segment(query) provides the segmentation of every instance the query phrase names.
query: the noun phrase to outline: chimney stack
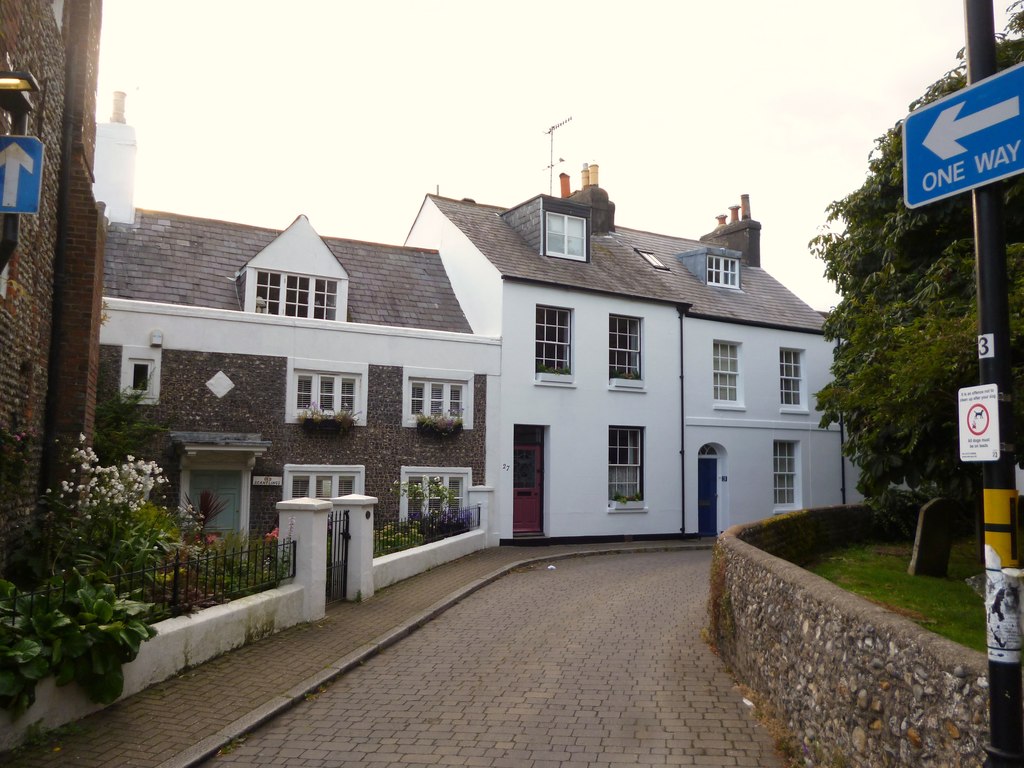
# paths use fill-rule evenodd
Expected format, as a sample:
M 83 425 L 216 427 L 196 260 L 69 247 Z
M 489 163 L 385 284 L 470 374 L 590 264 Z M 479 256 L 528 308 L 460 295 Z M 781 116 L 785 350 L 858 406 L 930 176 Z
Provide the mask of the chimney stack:
M 584 163 L 582 171 L 582 188 L 568 196 L 575 201 L 590 206 L 591 210 L 591 228 L 594 235 L 606 234 L 615 230 L 614 220 L 615 204 L 610 200 L 607 192 L 599 187 L 598 182 L 599 165 L 595 164 L 588 164 Z M 563 180 L 563 198 L 568 188 L 568 178 Z
M 716 216 L 717 223 L 717 227 L 725 227 L 727 220 L 727 216 L 723 214 Z
M 110 123 L 126 124 L 125 113 L 125 107 L 126 93 L 121 91 L 115 91 L 113 95 L 113 108 Z
M 585 190 L 586 188 L 590 186 L 590 172 L 588 164 L 584 163 L 581 176 L 581 190 Z
M 718 224 L 714 231 L 700 237 L 701 242 L 711 243 L 742 253 L 742 263 L 752 267 L 760 267 L 760 242 L 761 224 L 751 218 L 749 194 L 742 194 L 740 206 L 729 206 L 731 220 L 725 215 L 716 216 Z
M 562 198 L 567 198 L 571 195 L 570 182 L 570 176 L 563 172 L 559 174 L 560 184 L 560 192 Z
M 595 186 L 599 186 L 599 166 L 596 164 L 589 164 L 589 181 L 590 185 Z

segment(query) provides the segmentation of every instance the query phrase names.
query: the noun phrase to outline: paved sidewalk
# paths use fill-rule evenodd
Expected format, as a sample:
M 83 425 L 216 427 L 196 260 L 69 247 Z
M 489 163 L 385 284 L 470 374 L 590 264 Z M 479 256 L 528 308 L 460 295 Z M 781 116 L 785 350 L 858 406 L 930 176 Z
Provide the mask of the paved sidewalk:
M 389 587 L 363 603 L 341 603 L 330 606 L 324 620 L 296 627 L 213 660 L 118 703 L 67 728 L 57 739 L 0 757 L 0 763 L 10 768 L 40 768 L 51 766 L 176 768 L 195 765 L 238 737 L 299 702 L 331 680 L 404 637 L 473 592 L 515 568 L 531 562 L 601 553 L 710 548 L 710 541 L 667 541 L 592 545 L 559 545 L 543 547 L 500 547 L 484 550 Z

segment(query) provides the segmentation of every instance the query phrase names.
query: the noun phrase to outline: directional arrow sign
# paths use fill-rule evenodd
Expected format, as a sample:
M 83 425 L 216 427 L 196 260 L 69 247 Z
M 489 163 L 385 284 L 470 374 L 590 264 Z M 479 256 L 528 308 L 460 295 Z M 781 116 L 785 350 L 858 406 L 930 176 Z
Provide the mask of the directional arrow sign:
M 1 136 L 0 141 L 0 212 L 38 214 L 43 166 L 43 144 L 38 138 L 26 136 Z
M 1021 103 L 1024 96 L 1024 64 L 1020 64 L 915 111 L 905 119 L 903 127 L 904 175 L 904 196 L 907 207 L 914 208 L 1011 176 L 1024 172 L 1024 116 Z

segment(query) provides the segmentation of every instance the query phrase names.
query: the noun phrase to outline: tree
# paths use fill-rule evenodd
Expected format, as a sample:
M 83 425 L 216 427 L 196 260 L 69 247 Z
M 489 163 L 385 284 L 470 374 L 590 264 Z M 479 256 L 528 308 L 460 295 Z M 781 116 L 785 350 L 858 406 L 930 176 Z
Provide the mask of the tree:
M 978 383 L 973 225 L 970 194 L 962 194 L 912 211 L 903 204 L 902 127 L 898 122 L 876 141 L 863 186 L 827 208 L 829 229 L 811 242 L 811 250 L 825 262 L 825 275 L 836 284 L 843 298 L 825 322 L 825 337 L 838 343 L 832 368 L 833 381 L 817 394 L 823 425 L 842 422 L 849 435 L 844 451 L 861 469 L 859 489 L 871 498 L 895 484 L 929 485 L 940 493 L 968 501 L 980 486 L 980 468 L 959 462 L 957 389 Z M 1005 214 L 1016 403 L 1024 389 L 1024 176 L 1004 182 Z M 1000 70 L 1024 61 L 1024 9 L 1018 0 L 1005 35 L 996 44 Z M 962 88 L 967 83 L 962 51 L 961 65 L 937 81 L 912 106 L 912 110 Z M 1023 412 L 1017 420 L 1016 445 L 1024 445 Z

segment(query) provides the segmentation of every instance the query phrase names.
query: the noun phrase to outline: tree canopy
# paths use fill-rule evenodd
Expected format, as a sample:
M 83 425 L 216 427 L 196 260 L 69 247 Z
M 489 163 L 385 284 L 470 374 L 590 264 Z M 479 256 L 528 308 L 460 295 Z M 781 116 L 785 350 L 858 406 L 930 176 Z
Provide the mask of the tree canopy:
M 911 211 L 903 203 L 902 126 L 900 121 L 876 141 L 863 186 L 827 208 L 828 229 L 810 243 L 812 251 L 825 262 L 825 275 L 836 284 L 842 299 L 825 322 L 825 336 L 837 343 L 830 384 L 817 394 L 823 425 L 842 422 L 848 435 L 844 451 L 861 469 L 859 488 L 869 497 L 879 495 L 893 484 L 928 485 L 940 493 L 967 501 L 980 486 L 980 468 L 959 461 L 957 389 L 978 384 L 976 298 L 971 194 L 964 193 Z M 1024 390 L 1024 175 L 1003 182 L 1016 404 Z M 1024 12 L 1017 1 L 1006 32 L 996 44 L 999 70 L 1024 61 Z M 930 86 L 911 110 L 958 90 L 967 83 L 964 63 Z M 1017 405 L 1015 444 L 1024 446 L 1024 411 Z

